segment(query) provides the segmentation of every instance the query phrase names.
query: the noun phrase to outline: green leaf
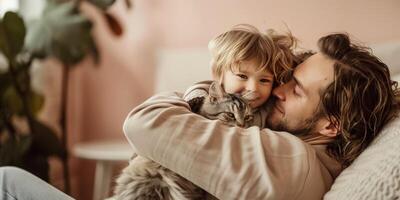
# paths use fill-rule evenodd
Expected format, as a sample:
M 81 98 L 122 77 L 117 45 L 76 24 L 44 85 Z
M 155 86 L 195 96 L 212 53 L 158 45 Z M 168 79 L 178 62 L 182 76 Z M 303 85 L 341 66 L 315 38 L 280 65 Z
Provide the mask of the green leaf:
M 0 73 L 6 71 L 8 71 L 8 66 L 9 64 L 7 59 L 3 54 L 1 50 L 0 50 Z M 0 23 L 1 25 L 1 21 Z M 1 43 L 0 45 L 1 46 Z M 0 48 L 1 49 L 1 47 Z
M 57 136 L 55 132 L 50 128 L 44 124 L 40 122 L 35 120 L 33 123 L 33 131 L 32 135 L 33 139 L 32 144 L 32 150 L 41 154 L 42 155 L 48 156 L 55 155 L 60 157 L 64 157 L 66 153 L 59 138 Z
M 26 116 L 27 114 L 23 108 L 23 102 L 22 97 L 18 94 L 13 81 L 10 72 L 0 73 L 0 101 L 1 105 L 7 108 L 12 114 L 22 115 Z M 41 110 L 43 106 L 45 101 L 44 96 L 34 91 L 30 88 L 23 88 L 28 91 L 26 93 L 26 98 L 25 96 L 28 106 L 29 112 L 35 115 Z M 20 85 L 25 87 L 29 87 L 29 84 L 26 82 L 30 80 L 26 75 L 27 73 L 22 68 L 17 75 L 17 80 Z
M 94 5 L 103 10 L 105 10 L 115 2 L 115 0 L 88 0 L 88 2 L 92 3 Z
M 31 135 L 21 135 L 19 138 L 19 149 L 21 153 L 21 155 L 22 155 L 29 151 L 30 148 L 32 144 L 32 139 Z
M 5 128 L 5 124 L 3 120 L 3 119 L 0 118 L 0 138 L 2 136 L 3 132 L 3 131 L 6 127 Z
M 5 29 L 1 18 L 0 20 L 0 53 L 4 54 L 6 53 L 3 53 L 8 51 L 8 44 L 6 38 L 6 34 Z M 6 56 L 5 54 L 4 56 Z
M 6 88 L 2 96 L 1 101 L 2 106 L 6 107 L 12 114 L 16 114 L 21 115 L 23 114 L 22 100 L 18 94 L 17 93 L 15 87 L 11 86 Z
M 4 93 L 8 87 L 10 87 L 11 84 L 12 86 L 12 82 L 11 75 L 7 72 L 5 72 L 1 73 L 0 71 L 0 98 L 2 98 Z
M 20 135 L 16 138 L 9 138 L 3 142 L 0 148 L 0 166 L 11 165 L 21 166 L 23 162 L 23 158 L 29 150 L 31 146 L 32 142 L 32 139 L 30 135 Z
M 0 149 L 0 166 L 15 165 L 19 165 L 22 158 L 22 157 L 19 153 L 17 144 L 15 139 L 10 138 L 3 142 Z
M 57 58 L 66 65 L 73 65 L 81 61 L 86 55 L 95 52 L 92 50 L 96 47 L 91 34 L 92 24 L 87 18 L 79 13 L 76 3 L 71 1 L 59 4 L 49 1 L 41 19 L 33 23 L 31 27 L 29 28 L 26 40 L 26 48 L 33 53 L 34 56 L 41 57 L 53 56 Z
M 17 139 L 9 138 L 0 146 L 0 166 L 17 166 L 25 169 L 46 181 L 49 181 L 49 171 L 48 156 L 40 154 L 31 150 L 32 139 L 31 135 L 21 135 L 16 138 Z
M 24 42 L 26 31 L 25 25 L 23 20 L 17 13 L 11 12 L 7 12 L 4 16 L 4 17 L 0 24 L 0 49 L 9 60 L 13 60 L 18 53 L 22 50 L 24 43 Z
M 40 110 L 41 110 L 43 106 L 45 101 L 44 96 L 34 92 L 31 92 L 30 96 L 29 94 L 29 108 L 31 112 L 35 115 L 37 115 Z
M 11 74 L 7 72 L 8 73 L 0 73 L 0 99 L 1 105 L 5 107 L 9 110 L 14 114 L 27 116 L 23 107 L 23 101 L 21 97 L 17 92 L 12 79 Z M 31 113 L 35 115 L 41 110 L 44 104 L 45 100 L 44 96 L 36 92 L 31 90 L 31 88 L 28 88 L 26 99 L 28 103 L 28 108 Z M 30 81 L 22 74 L 25 74 L 24 70 L 19 72 L 22 72 L 18 74 L 18 81 L 20 85 L 26 85 L 26 81 Z

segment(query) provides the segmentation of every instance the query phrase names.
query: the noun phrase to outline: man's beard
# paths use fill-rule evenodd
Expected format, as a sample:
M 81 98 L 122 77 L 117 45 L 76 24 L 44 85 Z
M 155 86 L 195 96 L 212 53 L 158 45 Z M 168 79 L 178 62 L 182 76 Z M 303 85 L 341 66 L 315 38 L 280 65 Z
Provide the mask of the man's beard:
M 305 136 L 310 134 L 316 129 L 314 129 L 316 124 L 314 120 L 315 119 L 310 119 L 315 117 L 312 117 L 310 118 L 305 120 L 304 123 L 299 126 L 295 128 L 290 128 L 289 129 L 287 120 L 283 119 L 274 127 L 274 130 L 279 131 L 284 131 L 292 134 L 298 136 Z
M 281 118 L 280 121 L 275 124 L 271 124 L 269 120 L 268 119 L 270 116 L 275 106 L 276 100 L 277 102 L 276 97 L 271 97 L 267 104 L 268 108 L 267 123 L 268 127 L 276 131 L 285 131 L 297 136 L 303 136 L 311 134 L 315 129 L 316 124 L 317 120 L 321 118 L 321 112 L 318 108 L 316 114 L 310 117 L 305 119 L 302 124 L 297 126 L 297 127 L 292 128 L 287 124 L 289 124 L 288 120 L 284 117 Z

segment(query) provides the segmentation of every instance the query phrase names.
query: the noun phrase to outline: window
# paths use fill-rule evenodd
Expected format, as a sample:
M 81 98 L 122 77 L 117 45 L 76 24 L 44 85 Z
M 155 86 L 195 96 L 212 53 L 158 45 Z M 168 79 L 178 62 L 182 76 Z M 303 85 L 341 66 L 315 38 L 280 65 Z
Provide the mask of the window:
M 7 11 L 17 11 L 19 7 L 19 1 L 17 0 L 0 0 L 0 14 L 1 18 Z

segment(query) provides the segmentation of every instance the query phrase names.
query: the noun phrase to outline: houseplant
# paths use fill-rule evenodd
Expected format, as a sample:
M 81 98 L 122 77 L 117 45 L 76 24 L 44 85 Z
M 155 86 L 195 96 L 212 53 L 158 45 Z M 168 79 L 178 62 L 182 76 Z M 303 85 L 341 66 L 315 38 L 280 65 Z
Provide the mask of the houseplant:
M 100 58 L 92 34 L 92 22 L 82 14 L 79 8 L 81 1 L 49 0 L 41 18 L 27 26 L 21 17 L 16 12 L 7 12 L 0 21 L 0 53 L 6 60 L 5 66 L 0 66 L 0 104 L 0 166 L 11 165 L 23 168 L 47 181 L 49 180 L 49 168 L 48 159 L 51 155 L 61 159 L 64 169 L 65 191 L 69 194 L 68 154 L 66 140 L 67 129 L 66 120 L 69 72 L 71 68 L 87 56 L 91 54 L 96 62 Z M 37 116 L 45 101 L 44 97 L 32 88 L 30 71 L 33 61 L 37 59 L 45 59 L 50 57 L 58 59 L 63 66 L 61 108 L 60 124 L 61 130 L 61 138 L 57 137 L 55 131 L 45 124 L 39 121 Z M 113 16 L 106 12 L 107 8 L 114 3 L 114 0 L 88 0 L 88 2 L 100 8 L 113 33 L 117 35 L 122 34 L 122 29 L 118 22 Z M 131 7 L 130 0 L 125 0 L 127 7 Z

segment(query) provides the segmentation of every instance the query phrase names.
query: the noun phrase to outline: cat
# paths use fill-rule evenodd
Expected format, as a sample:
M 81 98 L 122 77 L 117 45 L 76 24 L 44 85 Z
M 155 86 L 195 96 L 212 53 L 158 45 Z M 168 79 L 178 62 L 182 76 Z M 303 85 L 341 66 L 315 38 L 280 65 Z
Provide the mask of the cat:
M 116 179 L 116 186 L 114 190 L 114 196 L 110 199 L 123 200 L 180 200 L 217 199 L 214 197 L 184 178 L 159 164 L 140 156 L 136 156 L 122 172 L 120 176 Z M 209 119 L 222 121 L 222 123 L 233 126 L 239 126 L 245 128 L 252 125 L 253 116 L 253 112 L 245 97 L 235 94 L 229 94 L 225 92 L 222 86 L 215 82 L 212 82 L 208 91 L 208 95 L 191 99 L 187 102 L 191 108 L 192 112 L 197 113 Z
M 247 98 L 251 98 L 251 95 L 247 94 L 242 96 L 238 94 L 229 94 L 224 91 L 223 87 L 216 82 L 211 82 L 208 92 L 208 96 L 198 97 L 192 99 L 187 102 L 191 108 L 192 112 L 196 113 L 205 117 L 212 120 L 218 120 L 222 121 L 225 125 L 236 126 L 246 128 L 252 125 L 253 119 L 253 110 L 250 106 Z

